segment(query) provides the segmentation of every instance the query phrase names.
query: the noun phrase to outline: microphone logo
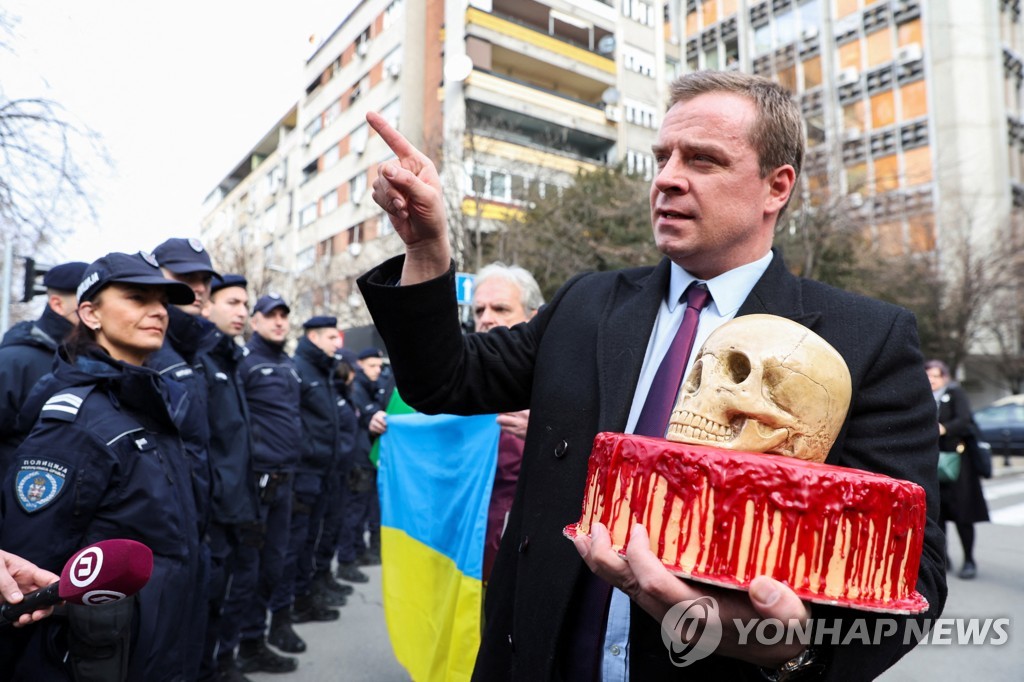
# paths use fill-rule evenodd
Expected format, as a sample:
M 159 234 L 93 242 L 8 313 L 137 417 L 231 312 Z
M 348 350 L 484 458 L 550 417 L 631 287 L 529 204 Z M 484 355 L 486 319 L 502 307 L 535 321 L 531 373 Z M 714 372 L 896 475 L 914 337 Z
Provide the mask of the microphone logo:
M 112 590 L 93 590 L 84 594 L 81 599 L 82 603 L 86 605 L 93 606 L 100 605 L 117 601 L 124 599 L 127 595 L 124 593 Z
M 85 549 L 74 559 L 69 573 L 69 578 L 74 586 L 80 588 L 87 587 L 97 578 L 102 568 L 104 555 L 102 550 L 97 545 Z

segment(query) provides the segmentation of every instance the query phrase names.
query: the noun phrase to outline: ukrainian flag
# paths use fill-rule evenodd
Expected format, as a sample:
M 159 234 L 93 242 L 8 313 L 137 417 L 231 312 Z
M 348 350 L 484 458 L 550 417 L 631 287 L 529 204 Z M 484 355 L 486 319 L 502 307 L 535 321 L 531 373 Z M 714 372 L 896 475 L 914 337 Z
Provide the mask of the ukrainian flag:
M 500 430 L 493 415 L 469 417 L 389 413 L 387 432 L 380 439 L 380 459 L 378 479 L 382 519 L 382 567 L 385 616 L 395 656 L 415 682 L 450 682 L 470 679 L 480 641 L 483 554 L 489 502 L 495 473 Z

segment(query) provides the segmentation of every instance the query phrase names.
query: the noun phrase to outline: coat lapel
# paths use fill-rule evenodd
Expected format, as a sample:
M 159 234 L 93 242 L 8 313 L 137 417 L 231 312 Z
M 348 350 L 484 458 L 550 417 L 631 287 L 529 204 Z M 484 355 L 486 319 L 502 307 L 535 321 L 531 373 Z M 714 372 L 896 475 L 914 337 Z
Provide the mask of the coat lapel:
M 804 311 L 800 280 L 789 272 L 779 251 L 774 249 L 774 256 L 766 271 L 755 285 L 750 294 L 737 313 L 737 316 L 753 314 L 768 314 L 780 316 L 797 322 L 813 330 L 821 315 L 820 311 Z
M 670 262 L 663 258 L 655 268 L 644 273 L 626 271 L 620 272 L 616 286 L 602 313 L 598 337 L 597 357 L 599 382 L 599 426 L 600 430 L 624 431 L 658 308 L 668 289 Z

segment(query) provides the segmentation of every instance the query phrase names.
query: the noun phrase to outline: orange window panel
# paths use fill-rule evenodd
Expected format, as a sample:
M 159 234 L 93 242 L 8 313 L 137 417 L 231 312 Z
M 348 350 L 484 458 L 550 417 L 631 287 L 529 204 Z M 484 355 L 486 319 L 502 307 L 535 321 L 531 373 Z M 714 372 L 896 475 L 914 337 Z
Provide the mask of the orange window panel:
M 796 78 L 796 67 L 794 65 L 778 71 L 778 82 L 792 93 L 798 92 Z
M 890 256 L 902 255 L 905 251 L 905 246 L 903 228 L 902 223 L 898 222 L 879 223 L 876 227 L 878 236 L 878 245 L 882 252 Z
M 719 20 L 719 0 L 704 0 L 702 12 L 704 19 L 704 25 L 707 26 L 716 22 Z
M 844 129 L 850 131 L 863 132 L 866 128 L 866 121 L 865 106 L 863 100 L 859 100 L 843 107 L 844 124 Z
M 928 113 L 926 81 L 922 79 L 904 86 L 900 89 L 902 106 L 902 120 L 911 120 L 924 116 Z
M 738 5 L 737 0 L 720 0 L 720 4 L 721 18 L 724 19 L 728 18 L 736 13 Z
M 699 20 L 699 10 L 687 14 L 686 21 L 686 36 L 689 37 L 693 36 L 698 33 L 700 29 Z
M 893 60 L 893 51 L 891 29 L 887 27 L 871 34 L 866 37 L 867 49 L 867 58 L 868 66 L 873 67 Z
M 932 181 L 932 164 L 930 147 L 924 146 L 904 152 L 905 181 L 905 185 L 910 186 L 927 183 Z
M 804 85 L 804 89 L 810 89 L 822 85 L 822 72 L 821 57 L 819 56 L 807 60 L 803 62 Z
M 842 18 L 851 14 L 859 10 L 860 6 L 859 0 L 837 0 L 836 5 L 836 18 Z
M 922 44 L 922 30 L 921 21 L 919 18 L 898 26 L 898 31 L 897 38 L 899 46 L 905 46 L 913 43 Z
M 899 184 L 898 161 L 896 154 L 892 154 L 874 159 L 875 185 L 875 193 L 881 194 L 898 188 Z
M 908 236 L 910 249 L 915 252 L 930 252 L 935 250 L 936 244 L 934 225 L 934 215 L 930 213 L 924 215 L 914 216 L 908 219 Z
M 839 60 L 839 68 L 843 69 L 852 67 L 857 69 L 861 69 L 861 46 L 860 41 L 855 40 L 843 45 L 838 48 Z
M 891 90 L 873 95 L 871 99 L 872 127 L 876 129 L 892 125 L 895 121 L 895 111 L 894 94 Z

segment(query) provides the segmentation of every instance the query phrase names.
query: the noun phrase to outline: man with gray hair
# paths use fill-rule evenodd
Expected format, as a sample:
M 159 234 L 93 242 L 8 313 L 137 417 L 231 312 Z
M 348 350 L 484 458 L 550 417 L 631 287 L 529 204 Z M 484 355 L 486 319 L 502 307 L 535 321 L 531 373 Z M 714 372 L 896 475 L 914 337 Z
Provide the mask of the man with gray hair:
M 475 332 L 486 332 L 495 327 L 509 327 L 531 320 L 544 302 L 539 286 L 533 276 L 523 267 L 496 262 L 481 268 L 474 280 L 472 307 Z M 512 503 L 518 478 L 530 411 L 526 410 L 498 414 L 497 421 L 501 429 L 498 451 L 498 459 L 489 507 L 484 551 L 483 576 L 484 584 L 488 581 Z

